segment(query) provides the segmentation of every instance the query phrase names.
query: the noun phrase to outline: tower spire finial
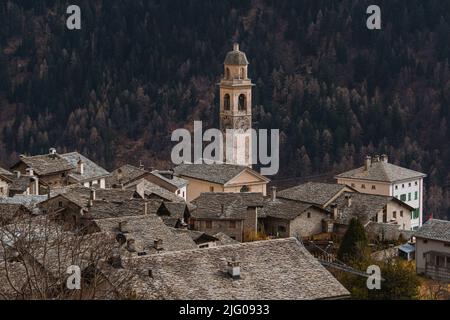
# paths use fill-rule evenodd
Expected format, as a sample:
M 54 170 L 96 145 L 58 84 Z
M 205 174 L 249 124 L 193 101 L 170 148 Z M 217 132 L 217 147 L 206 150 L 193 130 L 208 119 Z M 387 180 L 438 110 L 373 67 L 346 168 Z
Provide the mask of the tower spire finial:
M 234 43 L 233 48 L 234 51 L 239 51 L 239 43 L 235 42 L 237 43 Z

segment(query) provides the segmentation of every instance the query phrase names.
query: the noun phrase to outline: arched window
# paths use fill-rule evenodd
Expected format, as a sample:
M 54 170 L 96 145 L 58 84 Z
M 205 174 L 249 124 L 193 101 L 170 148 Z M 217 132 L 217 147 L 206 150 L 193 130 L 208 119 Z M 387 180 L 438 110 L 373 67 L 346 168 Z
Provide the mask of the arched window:
M 230 77 L 230 69 L 228 68 L 226 68 L 226 73 L 225 77 L 226 79 L 230 79 L 231 75 Z
M 226 110 L 230 110 L 231 106 L 230 100 L 230 96 L 229 94 L 225 94 L 224 99 L 224 109 Z
M 242 111 L 243 111 L 247 109 L 247 103 L 246 96 L 243 94 L 242 93 L 239 97 L 239 110 Z
M 250 192 L 250 190 L 248 186 L 244 185 L 240 190 L 241 193 L 246 193 Z

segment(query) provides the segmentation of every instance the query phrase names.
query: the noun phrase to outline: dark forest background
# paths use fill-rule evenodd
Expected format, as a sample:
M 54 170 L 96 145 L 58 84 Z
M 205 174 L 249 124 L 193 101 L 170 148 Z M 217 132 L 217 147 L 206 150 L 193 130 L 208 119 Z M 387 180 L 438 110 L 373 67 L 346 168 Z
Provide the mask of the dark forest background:
M 223 71 L 222 63 L 233 42 L 238 40 L 251 62 L 250 74 L 257 86 L 254 91 L 254 126 L 260 128 L 278 128 L 282 129 L 281 170 L 279 177 L 308 176 L 326 172 L 333 173 L 361 165 L 366 154 L 389 154 L 391 162 L 428 173 L 426 201 L 427 212 L 440 217 L 450 216 L 450 111 L 450 76 L 449 69 L 450 47 L 450 1 L 440 0 L 335 1 L 331 0 L 276 1 L 152 0 L 85 0 L 81 1 L 33 0 L 1 0 L 0 5 L 0 163 L 6 167 L 16 160 L 18 155 L 46 153 L 49 147 L 57 147 L 59 152 L 78 150 L 110 169 L 127 162 L 137 164 L 141 159 L 146 166 L 169 167 L 172 130 L 181 127 L 191 128 L 194 120 L 204 120 L 211 126 L 218 126 L 217 84 Z M 366 9 L 369 4 L 381 5 L 383 25 L 382 31 L 369 31 L 366 27 Z M 66 27 L 66 9 L 69 4 L 79 4 L 82 9 L 82 31 L 69 31 Z

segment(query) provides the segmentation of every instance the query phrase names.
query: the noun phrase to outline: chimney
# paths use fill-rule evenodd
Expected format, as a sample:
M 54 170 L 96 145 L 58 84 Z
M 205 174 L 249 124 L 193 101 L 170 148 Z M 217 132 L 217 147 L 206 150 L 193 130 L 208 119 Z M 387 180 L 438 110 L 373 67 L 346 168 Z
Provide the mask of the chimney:
M 141 160 L 139 166 L 139 167 L 141 170 L 145 170 L 145 166 L 143 164 Z
M 389 163 L 389 160 L 388 155 L 384 154 L 381 156 L 381 161 L 384 163 Z
M 16 177 L 19 178 L 21 177 L 21 172 L 19 171 L 15 171 Z
M 239 51 L 239 44 L 238 43 L 234 43 L 233 47 L 233 51 Z
M 375 155 L 373 161 L 374 162 L 380 162 L 380 156 L 379 155 Z
M 365 171 L 368 171 L 371 166 L 372 162 L 372 160 L 370 156 L 367 156 L 365 162 Z
M 114 268 L 118 269 L 122 268 L 122 262 L 121 257 L 119 252 L 115 250 L 112 254 L 110 258 L 108 260 L 109 264 Z
M 51 188 L 49 187 L 47 187 L 47 199 L 50 199 L 51 197 Z
M 334 220 L 338 218 L 338 208 L 336 203 L 334 203 L 331 205 L 332 213 L 332 220 Z
M 134 239 L 129 239 L 127 242 L 127 250 L 130 252 L 136 252 L 135 241 Z
M 155 250 L 159 251 L 163 250 L 162 244 L 163 246 L 163 240 L 161 239 L 156 239 L 158 240 L 154 240 L 154 242 L 153 246 Z
M 119 222 L 118 228 L 121 233 L 128 233 L 129 231 L 128 225 L 127 221 L 123 221 Z
M 350 195 L 346 195 L 345 197 L 347 205 L 347 207 L 351 207 L 352 205 L 352 196 Z
M 272 201 L 276 201 L 277 197 L 277 189 L 275 186 L 271 188 L 272 192 Z
M 35 176 L 34 175 L 34 171 L 33 169 L 29 167 L 29 168 L 26 169 L 27 175 L 31 177 Z
M 77 163 L 77 172 L 81 175 L 85 174 L 84 173 L 84 163 L 81 158 L 80 158 Z
M 95 189 L 91 189 L 90 192 L 89 204 L 87 205 L 90 207 L 92 207 L 94 202 L 96 199 L 96 193 Z
M 144 204 L 144 215 L 147 215 L 148 213 L 148 204 L 146 201 Z
M 232 260 L 227 263 L 228 269 L 228 274 L 234 279 L 239 279 L 241 276 L 241 272 L 240 263 L 236 257 L 235 256 Z
M 56 155 L 56 148 L 50 148 L 49 151 L 49 155 Z

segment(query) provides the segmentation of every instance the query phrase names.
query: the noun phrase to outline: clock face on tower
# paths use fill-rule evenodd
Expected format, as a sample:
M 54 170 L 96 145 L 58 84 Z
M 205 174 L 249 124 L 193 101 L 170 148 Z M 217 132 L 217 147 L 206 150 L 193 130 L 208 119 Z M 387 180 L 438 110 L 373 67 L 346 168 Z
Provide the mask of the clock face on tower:
M 251 128 L 251 118 L 247 116 L 243 117 L 236 117 L 234 123 L 234 128 L 237 129 L 247 130 Z

